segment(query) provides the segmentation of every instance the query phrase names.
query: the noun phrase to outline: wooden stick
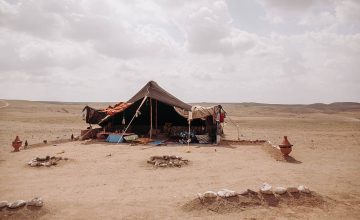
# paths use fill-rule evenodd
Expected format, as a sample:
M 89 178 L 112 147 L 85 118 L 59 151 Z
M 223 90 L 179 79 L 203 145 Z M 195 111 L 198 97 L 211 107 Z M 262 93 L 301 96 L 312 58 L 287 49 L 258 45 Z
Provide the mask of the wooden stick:
M 154 104 L 156 104 L 155 113 L 155 127 L 157 131 L 158 127 L 158 102 L 156 99 L 156 103 Z
M 150 98 L 150 140 L 152 137 L 152 131 L 153 127 L 152 114 L 152 98 Z

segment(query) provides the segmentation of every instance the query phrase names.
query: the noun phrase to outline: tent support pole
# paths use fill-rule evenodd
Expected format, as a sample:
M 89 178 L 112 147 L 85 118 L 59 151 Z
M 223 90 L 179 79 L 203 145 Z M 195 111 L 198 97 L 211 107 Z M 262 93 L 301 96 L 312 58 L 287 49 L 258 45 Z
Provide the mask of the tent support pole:
M 150 98 L 150 140 L 152 137 L 153 130 L 152 132 L 153 128 L 153 119 L 152 104 L 152 98 Z
M 157 131 L 158 127 L 158 102 L 159 101 L 155 100 L 156 101 L 155 104 L 155 128 Z
M 190 149 L 191 135 L 190 136 L 191 128 L 191 121 L 192 120 L 188 119 L 188 130 L 189 128 L 188 133 L 188 141 L 187 139 L 188 145 L 187 143 L 188 147 L 187 145 L 187 151 L 185 152 L 190 153 Z
M 145 97 L 143 99 L 140 105 L 137 109 L 134 115 L 129 123 L 123 132 L 122 131 L 121 137 L 118 141 L 117 143 L 121 143 L 119 142 L 123 139 L 121 138 L 124 137 L 124 135 L 130 126 L 133 121 L 138 115 L 141 112 L 139 111 L 142 106 L 145 102 L 148 97 L 147 96 L 148 92 Z

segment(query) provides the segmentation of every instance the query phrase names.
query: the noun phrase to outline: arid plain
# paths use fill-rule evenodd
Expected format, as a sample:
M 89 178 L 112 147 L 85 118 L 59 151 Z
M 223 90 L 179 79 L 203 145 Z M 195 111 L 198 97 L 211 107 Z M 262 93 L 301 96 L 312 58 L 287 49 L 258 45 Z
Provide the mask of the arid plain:
M 294 147 L 289 161 L 282 160 L 270 145 L 192 145 L 188 154 L 184 145 L 173 145 L 158 147 L 149 145 L 109 144 L 101 142 L 89 143 L 82 141 L 68 142 L 71 134 L 77 135 L 87 126 L 81 118 L 81 111 L 86 103 L 67 103 L 16 101 L 0 101 L 0 200 L 14 201 L 21 199 L 27 200 L 37 196 L 42 197 L 45 205 L 39 210 L 22 209 L 13 211 L 0 210 L 0 219 L 174 219 L 358 219 L 360 215 L 360 103 L 346 103 L 303 105 L 273 105 L 249 103 L 233 104 L 222 104 L 232 121 L 239 125 L 240 138 L 249 140 L 262 139 L 278 145 L 286 134 Z M 305 185 L 322 198 L 322 204 L 289 204 L 249 206 L 217 212 L 213 210 L 189 206 L 190 202 L 197 198 L 197 194 L 210 190 L 216 191 L 225 188 L 241 192 L 247 189 L 258 190 L 260 185 L 265 182 L 273 186 L 292 186 Z M 145 162 L 151 156 L 164 154 L 181 156 L 191 161 L 189 165 L 181 168 L 154 168 Z M 36 156 L 59 155 L 70 159 L 52 167 L 28 167 L 27 162 Z M 17 153 L 12 152 L 11 143 L 17 134 L 23 141 L 28 140 L 30 147 Z M 237 129 L 228 119 L 224 130 L 227 139 L 237 139 Z M 30 146 L 46 139 L 50 143 L 44 146 Z M 105 107 L 109 103 L 90 103 L 95 107 Z

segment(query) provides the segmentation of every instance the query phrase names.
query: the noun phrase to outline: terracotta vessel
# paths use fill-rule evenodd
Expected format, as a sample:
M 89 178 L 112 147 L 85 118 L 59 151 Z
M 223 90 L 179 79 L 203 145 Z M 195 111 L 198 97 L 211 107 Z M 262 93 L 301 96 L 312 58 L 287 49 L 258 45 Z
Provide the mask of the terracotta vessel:
M 292 146 L 294 145 L 290 144 L 290 143 L 287 138 L 287 136 L 284 136 L 284 138 L 283 142 L 279 145 L 280 149 L 280 150 L 284 156 L 288 156 L 292 150 Z
M 18 136 L 17 135 L 15 139 L 12 143 L 12 145 L 14 149 L 14 152 L 18 152 L 20 147 L 21 147 L 22 143 L 22 142 Z

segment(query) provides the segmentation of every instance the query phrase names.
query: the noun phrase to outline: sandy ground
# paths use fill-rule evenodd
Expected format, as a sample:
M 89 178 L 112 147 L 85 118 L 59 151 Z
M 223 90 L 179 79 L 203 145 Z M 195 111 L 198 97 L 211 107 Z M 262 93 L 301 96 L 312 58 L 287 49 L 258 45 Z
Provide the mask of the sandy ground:
M 329 108 L 306 106 L 288 106 L 245 104 L 224 104 L 232 120 L 239 124 L 241 139 L 266 139 L 277 144 L 281 142 L 283 135 L 288 135 L 290 141 L 294 146 L 291 162 L 278 161 L 272 154 L 271 146 L 207 146 L 195 145 L 191 147 L 191 153 L 186 153 L 186 149 L 181 145 L 162 147 L 118 145 L 101 143 L 89 144 L 80 141 L 27 149 L 15 154 L 11 152 L 11 142 L 18 134 L 22 140 L 26 139 L 31 143 L 66 138 L 87 126 L 81 121 L 80 112 L 83 104 L 44 103 L 19 101 L 7 101 L 10 105 L 0 110 L 0 200 L 30 199 L 40 195 L 46 203 L 40 212 L 24 210 L 13 211 L 11 216 L 5 217 L 5 211 L 0 211 L 0 218 L 11 219 L 39 218 L 46 219 L 168 219 L 172 218 L 209 219 L 357 219 L 360 214 L 360 110 L 356 108 Z M 291 206 L 245 208 L 239 211 L 220 214 L 204 210 L 188 212 L 181 207 L 195 198 L 198 192 L 225 188 L 241 191 L 248 188 L 257 190 L 264 181 L 274 186 L 297 186 L 303 183 L 326 199 L 326 207 Z M 178 168 L 156 169 L 145 162 L 151 155 L 175 154 L 191 161 L 189 166 Z M 25 164 L 35 156 L 55 155 L 63 151 L 60 155 L 71 158 L 55 167 L 30 168 Z M 227 123 L 224 128 L 228 139 L 237 139 L 237 131 L 231 123 Z

